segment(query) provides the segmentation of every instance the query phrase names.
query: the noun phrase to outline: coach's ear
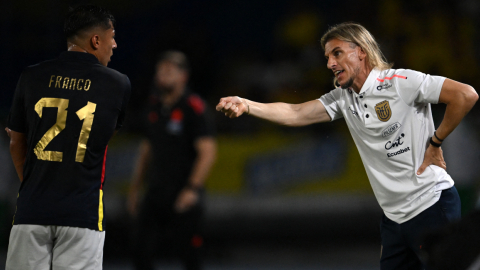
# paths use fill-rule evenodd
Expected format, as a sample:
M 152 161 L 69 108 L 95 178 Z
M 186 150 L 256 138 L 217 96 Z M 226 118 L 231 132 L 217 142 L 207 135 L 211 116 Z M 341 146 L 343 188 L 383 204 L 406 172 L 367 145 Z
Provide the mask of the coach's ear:
M 357 46 L 358 51 L 357 53 L 360 61 L 362 61 L 366 59 L 367 55 L 363 48 L 359 46 Z

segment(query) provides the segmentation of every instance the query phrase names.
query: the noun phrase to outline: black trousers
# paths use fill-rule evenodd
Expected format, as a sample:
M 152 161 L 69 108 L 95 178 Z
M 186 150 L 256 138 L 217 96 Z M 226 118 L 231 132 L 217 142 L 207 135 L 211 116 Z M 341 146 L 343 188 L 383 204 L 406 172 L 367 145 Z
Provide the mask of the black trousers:
M 410 220 L 401 224 L 394 222 L 383 215 L 381 223 L 381 229 L 382 253 L 380 261 L 381 270 L 415 270 L 428 269 L 422 259 L 423 254 L 422 249 L 425 234 L 444 226 L 453 221 L 460 219 L 461 215 L 461 211 L 460 198 L 456 189 L 454 187 L 442 191 L 439 201 Z
M 198 204 L 186 212 L 180 214 L 173 211 L 173 203 L 163 204 L 158 202 L 146 201 L 141 206 L 135 224 L 132 244 L 132 250 L 134 266 L 136 270 L 154 270 L 154 261 L 160 250 L 169 250 L 173 249 L 180 259 L 187 270 L 201 270 L 200 253 L 203 243 L 203 239 L 200 230 L 203 213 L 202 203 Z

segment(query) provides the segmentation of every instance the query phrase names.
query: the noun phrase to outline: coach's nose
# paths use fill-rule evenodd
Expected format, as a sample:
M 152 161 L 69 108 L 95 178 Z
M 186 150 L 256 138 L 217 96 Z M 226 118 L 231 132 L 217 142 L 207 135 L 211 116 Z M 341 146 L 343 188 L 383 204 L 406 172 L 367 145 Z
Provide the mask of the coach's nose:
M 330 69 L 334 69 L 332 68 L 336 67 L 337 63 L 335 60 L 336 59 L 330 58 L 327 61 L 327 68 Z

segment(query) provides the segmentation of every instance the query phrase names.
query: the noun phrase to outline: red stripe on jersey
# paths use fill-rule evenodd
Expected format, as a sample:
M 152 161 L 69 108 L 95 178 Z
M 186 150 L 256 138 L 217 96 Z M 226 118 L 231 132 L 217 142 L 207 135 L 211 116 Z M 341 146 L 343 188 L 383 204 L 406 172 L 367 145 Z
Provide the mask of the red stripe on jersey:
M 377 78 L 378 81 L 383 82 L 386 80 L 390 80 L 395 77 L 403 79 L 407 79 L 407 77 L 406 76 L 394 75 L 391 77 L 386 77 L 383 79 Z
M 103 190 L 103 185 L 105 177 L 105 170 L 106 158 L 108 146 L 107 144 L 107 148 L 106 146 L 104 157 L 102 170 L 101 181 L 100 191 L 101 190 Z

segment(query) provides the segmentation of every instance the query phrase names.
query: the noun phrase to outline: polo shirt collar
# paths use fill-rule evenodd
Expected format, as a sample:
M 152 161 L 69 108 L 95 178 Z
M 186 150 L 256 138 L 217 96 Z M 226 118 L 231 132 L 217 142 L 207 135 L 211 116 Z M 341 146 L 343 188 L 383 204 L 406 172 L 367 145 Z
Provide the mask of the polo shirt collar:
M 374 83 L 376 79 L 379 75 L 381 71 L 375 68 L 373 69 L 372 69 L 363 86 L 362 87 L 360 93 L 359 91 L 359 95 L 365 95 L 366 93 L 371 87 Z
M 59 57 L 62 60 L 66 60 L 81 61 L 90 63 L 94 64 L 98 64 L 100 63 L 96 57 L 93 54 L 81 52 L 71 51 L 64 51 L 66 52 L 62 52 Z

